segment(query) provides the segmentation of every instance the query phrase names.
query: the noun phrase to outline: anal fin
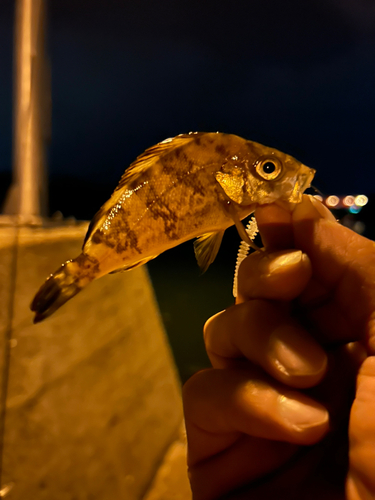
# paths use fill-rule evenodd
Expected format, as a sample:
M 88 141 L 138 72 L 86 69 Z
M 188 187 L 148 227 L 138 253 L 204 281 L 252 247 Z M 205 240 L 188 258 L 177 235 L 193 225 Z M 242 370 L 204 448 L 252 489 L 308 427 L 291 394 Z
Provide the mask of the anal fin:
M 222 239 L 225 231 L 218 231 L 220 232 L 206 233 L 195 240 L 194 245 L 194 250 L 197 261 L 199 266 L 204 273 L 207 270 L 209 266 L 215 259 L 221 244 Z

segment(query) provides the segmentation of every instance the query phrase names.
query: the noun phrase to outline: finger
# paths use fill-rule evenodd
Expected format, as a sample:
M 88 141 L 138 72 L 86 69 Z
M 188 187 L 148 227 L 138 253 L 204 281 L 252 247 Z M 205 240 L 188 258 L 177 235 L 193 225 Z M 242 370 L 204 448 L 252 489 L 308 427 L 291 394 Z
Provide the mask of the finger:
M 237 303 L 256 298 L 260 298 L 286 301 L 290 301 L 298 297 L 306 286 L 310 279 L 312 274 L 311 264 L 307 255 L 298 250 L 285 250 L 272 253 L 264 252 L 256 252 L 252 254 L 243 261 L 239 269 L 238 280 L 238 292 Z
M 374 473 L 375 455 L 375 357 L 371 356 L 366 359 L 362 365 L 358 375 L 356 396 L 352 408 L 349 427 L 350 452 L 349 457 L 350 461 L 349 472 L 347 482 L 347 492 L 348 500 L 358 500 L 366 498 L 375 498 L 375 477 Z
M 190 430 L 189 464 L 191 465 L 204 458 L 220 452 L 232 444 L 243 434 L 255 437 L 298 444 L 310 445 L 319 441 L 328 430 L 329 422 L 328 413 L 324 407 L 310 398 L 273 381 L 256 370 L 222 370 L 208 369 L 196 374 L 184 385 L 183 394 L 185 418 Z M 204 445 L 200 439 L 199 443 L 193 438 L 194 428 L 200 429 L 200 437 L 205 436 Z M 204 446 L 204 452 L 199 450 Z
M 375 353 L 375 319 L 372 314 L 375 309 L 375 243 L 338 224 L 331 213 L 315 198 L 304 195 L 302 203 L 296 205 L 292 214 L 277 205 L 262 205 L 255 211 L 262 238 L 267 248 L 284 248 L 283 231 L 290 236 L 290 227 L 293 231 L 293 243 L 288 247 L 300 249 L 309 256 L 312 265 L 313 277 L 301 296 L 301 303 L 308 311 L 307 317 L 320 333 L 319 342 L 348 342 L 362 339 L 366 341 L 369 352 Z
M 373 312 L 375 308 L 375 243 L 340 225 L 328 217 L 322 218 L 321 214 L 322 209 L 326 210 L 317 200 L 308 196 L 305 201 L 296 207 L 292 214 L 296 246 L 308 254 L 311 260 L 315 282 L 314 288 L 307 288 L 301 298 L 302 303 L 310 310 L 310 318 L 314 324 L 318 325 L 322 335 L 329 341 L 353 341 L 362 339 L 366 340 L 370 353 L 372 348 L 372 340 L 375 336 L 375 322 L 373 318 Z
M 300 489 L 310 470 L 314 472 L 314 480 L 309 491 L 309 498 L 315 498 L 324 491 L 324 498 L 343 497 L 336 492 L 342 490 L 343 473 L 346 469 L 345 464 L 346 451 L 340 450 L 345 441 L 346 431 L 340 439 L 340 434 L 335 437 L 331 434 L 330 439 L 321 441 L 318 447 L 310 448 L 308 454 L 293 458 L 298 448 L 286 443 L 242 435 L 236 432 L 224 434 L 216 434 L 206 431 L 187 418 L 186 422 L 188 434 L 190 479 L 193 491 L 197 498 L 218 498 L 228 491 L 233 491 L 242 485 L 249 485 L 249 491 L 240 498 L 273 498 L 290 495 L 291 484 Z M 334 355 L 335 362 L 329 376 L 324 390 L 336 423 L 330 423 L 330 429 L 337 431 L 337 419 L 341 414 L 341 420 L 346 418 L 343 408 L 346 404 L 348 388 L 351 384 L 351 377 L 359 360 L 363 358 L 363 351 L 358 344 L 347 350 L 341 349 Z M 282 473 L 268 478 L 266 485 L 263 480 L 260 484 L 255 481 L 284 465 Z M 319 471 L 330 470 L 330 480 L 328 485 Z M 359 500 L 368 496 L 364 495 L 355 497 L 351 496 L 347 500 Z M 187 391 L 184 395 L 195 397 L 194 387 L 191 392 Z M 209 416 L 213 410 L 204 410 Z M 369 460 L 367 465 L 372 466 L 373 461 Z M 201 378 L 196 383 L 201 386 Z M 317 469 L 318 461 L 322 465 Z M 257 491 L 257 483 L 261 489 Z
M 294 461 L 299 447 L 289 443 L 251 437 L 243 435 L 230 446 L 221 452 L 214 455 L 209 455 L 207 460 L 202 460 L 189 466 L 189 477 L 194 500 L 202 500 L 224 498 L 226 493 L 236 491 L 244 485 L 250 485 L 251 491 L 244 497 L 237 498 L 265 498 L 265 496 L 255 497 L 251 483 L 268 475 L 283 466 L 290 461 Z M 202 449 L 202 442 L 206 444 L 207 433 L 200 432 L 195 426 L 191 428 L 187 422 L 188 442 L 188 457 L 193 456 L 191 443 L 192 439 L 200 444 L 200 452 Z M 267 498 L 280 498 L 280 497 L 269 495 Z
M 285 207 L 277 204 L 271 204 L 261 205 L 256 209 L 255 214 L 258 226 L 262 239 L 264 245 L 268 251 L 291 248 L 301 248 L 295 245 L 295 230 L 294 223 L 296 216 L 301 218 L 301 214 L 305 218 L 316 220 L 325 219 L 335 223 L 336 220 L 331 212 L 317 200 L 313 196 L 303 195 L 302 202 L 295 205 L 294 210 L 289 210 Z
M 319 394 L 319 401 L 323 403 L 329 410 L 331 417 L 331 426 L 333 421 L 338 420 L 347 419 L 354 397 L 355 380 L 357 376 L 359 368 L 366 357 L 366 353 L 360 343 L 356 342 L 338 346 L 330 350 L 328 354 L 328 367 L 323 381 L 317 386 L 308 391 L 315 398 L 314 394 Z
M 281 382 L 293 387 L 303 388 L 315 386 L 323 377 L 327 366 L 327 357 L 324 351 L 306 331 L 280 305 L 273 302 L 258 300 L 254 300 L 233 306 L 209 319 L 204 328 L 204 336 L 207 353 L 214 368 L 238 367 L 242 365 L 244 358 L 262 367 L 267 373 Z
M 266 250 L 271 252 L 277 250 L 294 248 L 294 238 L 292 222 L 292 216 L 291 212 L 280 206 L 275 204 L 268 204 L 264 205 L 260 205 L 255 211 L 255 215 L 264 246 L 265 246 Z

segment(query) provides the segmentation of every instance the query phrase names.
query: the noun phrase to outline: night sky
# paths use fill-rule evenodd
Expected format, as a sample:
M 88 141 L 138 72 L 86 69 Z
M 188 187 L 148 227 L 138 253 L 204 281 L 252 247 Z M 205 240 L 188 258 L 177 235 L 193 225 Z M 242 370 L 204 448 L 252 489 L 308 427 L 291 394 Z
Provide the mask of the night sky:
M 375 181 L 373 158 L 375 110 L 375 3 L 367 0 L 253 0 L 236 1 L 188 0 L 131 1 L 65 0 L 49 2 L 48 49 L 52 71 L 52 139 L 49 150 L 49 170 L 54 186 L 60 181 L 65 199 L 72 178 L 85 179 L 95 198 L 95 186 L 108 186 L 107 197 L 130 162 L 146 148 L 167 137 L 190 131 L 220 131 L 237 134 L 288 152 L 318 171 L 315 183 L 325 194 L 371 193 Z M 0 173 L 11 170 L 11 101 L 13 1 L 0 0 Z M 105 199 L 93 200 L 96 207 Z

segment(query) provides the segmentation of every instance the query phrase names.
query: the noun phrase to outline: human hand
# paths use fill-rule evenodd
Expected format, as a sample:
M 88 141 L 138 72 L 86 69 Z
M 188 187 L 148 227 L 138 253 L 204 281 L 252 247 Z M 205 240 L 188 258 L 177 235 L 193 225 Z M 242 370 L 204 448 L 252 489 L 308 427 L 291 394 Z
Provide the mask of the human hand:
M 188 444 L 188 463 L 194 500 L 207 500 L 223 498 L 262 500 L 277 498 L 367 500 L 375 496 L 375 244 L 338 224 L 330 212 L 314 199 L 305 195 L 303 201 L 290 213 L 274 205 L 259 207 L 256 216 L 266 251 L 253 253 L 241 265 L 239 275 L 239 292 L 236 305 L 211 318 L 205 326 L 205 343 L 213 368 L 197 373 L 185 385 L 183 393 Z M 349 425 L 349 453 L 346 445 Z M 357 384 L 355 399 L 353 391 L 356 380 Z

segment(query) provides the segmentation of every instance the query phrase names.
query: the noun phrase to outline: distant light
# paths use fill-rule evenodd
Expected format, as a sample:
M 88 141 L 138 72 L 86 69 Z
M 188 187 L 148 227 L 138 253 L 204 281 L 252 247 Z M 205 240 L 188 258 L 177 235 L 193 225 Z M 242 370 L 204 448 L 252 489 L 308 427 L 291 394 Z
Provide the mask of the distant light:
M 343 200 L 343 204 L 348 207 L 349 207 L 355 204 L 355 200 L 354 196 L 348 195 L 349 196 L 345 196 Z
M 356 221 L 353 226 L 353 230 L 359 234 L 363 234 L 366 228 L 365 224 L 361 221 Z
M 329 196 L 328 196 L 326 200 L 326 205 L 330 207 L 334 207 L 338 205 L 340 200 L 339 199 L 337 196 L 333 195 Z
M 362 207 L 366 205 L 368 202 L 368 197 L 364 195 L 357 195 L 355 199 L 355 203 L 358 207 Z
M 321 202 L 323 202 L 323 197 L 320 195 L 314 195 L 314 199 L 315 198 Z
M 358 207 L 357 205 L 353 205 L 349 208 L 349 212 L 353 214 L 357 214 L 361 211 L 362 207 Z

